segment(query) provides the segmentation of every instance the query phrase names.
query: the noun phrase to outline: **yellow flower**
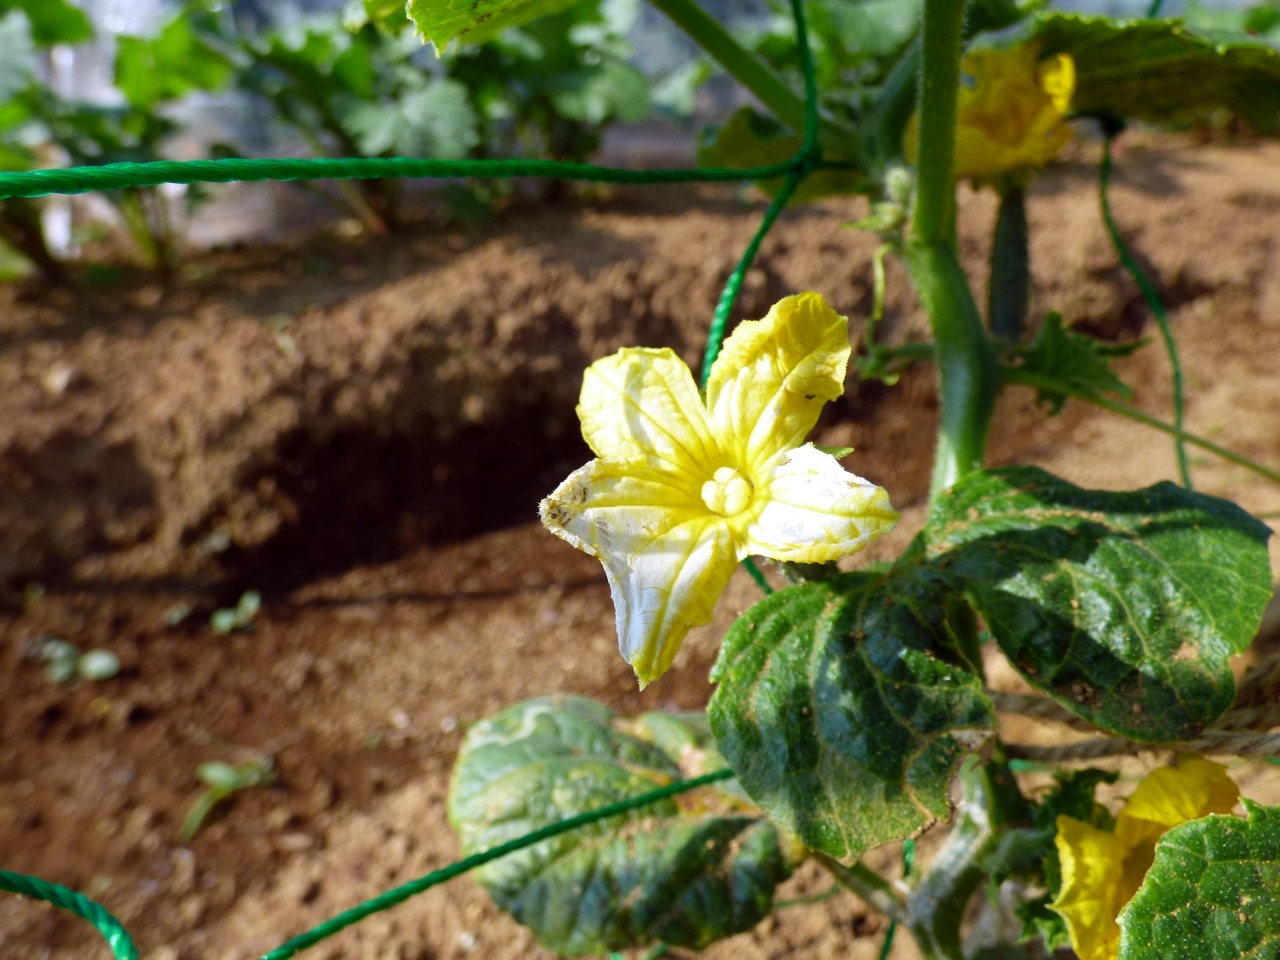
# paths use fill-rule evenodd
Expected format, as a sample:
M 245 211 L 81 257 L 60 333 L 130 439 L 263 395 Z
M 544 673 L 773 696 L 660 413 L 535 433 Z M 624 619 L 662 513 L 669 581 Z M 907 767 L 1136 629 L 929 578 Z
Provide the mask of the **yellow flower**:
M 1115 831 L 1104 831 L 1067 816 L 1058 816 L 1056 844 L 1061 864 L 1061 889 L 1051 908 L 1065 919 L 1073 948 L 1081 960 L 1117 960 L 1120 930 L 1116 920 L 1121 910 L 1136 893 L 1154 859 L 1156 843 L 1165 832 L 1182 823 L 1212 814 L 1231 814 L 1240 793 L 1223 766 L 1198 758 L 1184 758 L 1177 766 L 1155 770 L 1138 786 L 1116 819 Z
M 714 604 L 739 562 L 750 553 L 784 561 L 825 562 L 854 553 L 897 523 L 886 491 L 843 470 L 835 458 L 803 442 L 826 402 L 841 395 L 850 351 L 846 322 L 817 294 L 805 293 L 780 300 L 763 320 L 742 322 L 728 339 L 711 372 L 704 403 L 689 369 L 671 349 L 626 348 L 595 363 L 585 373 L 578 408 L 584 438 L 598 457 L 573 473 L 541 504 L 542 522 L 555 534 L 602 561 L 611 586 L 620 648 L 643 686 L 666 672 L 690 627 L 709 622 Z
M 1076 84 L 1073 58 L 1063 52 L 1038 62 L 1038 44 L 1027 44 L 1008 52 L 990 48 L 977 48 L 966 55 L 962 63 L 962 83 L 957 106 L 956 177 L 993 178 L 1011 172 L 1041 167 L 1054 160 L 1073 134 L 1064 119 Z M 904 152 L 910 162 L 915 163 L 918 137 L 918 113 L 911 118 L 904 135 Z

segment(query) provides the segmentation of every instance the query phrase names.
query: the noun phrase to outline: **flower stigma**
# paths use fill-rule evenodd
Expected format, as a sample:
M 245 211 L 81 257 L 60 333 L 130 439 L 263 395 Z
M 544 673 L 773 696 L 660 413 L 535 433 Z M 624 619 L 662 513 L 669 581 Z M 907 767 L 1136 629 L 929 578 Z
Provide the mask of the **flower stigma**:
M 716 469 L 712 479 L 705 482 L 701 489 L 701 496 L 704 504 L 713 512 L 727 518 L 735 516 L 742 512 L 750 505 L 754 491 L 752 485 L 734 467 L 724 466 Z

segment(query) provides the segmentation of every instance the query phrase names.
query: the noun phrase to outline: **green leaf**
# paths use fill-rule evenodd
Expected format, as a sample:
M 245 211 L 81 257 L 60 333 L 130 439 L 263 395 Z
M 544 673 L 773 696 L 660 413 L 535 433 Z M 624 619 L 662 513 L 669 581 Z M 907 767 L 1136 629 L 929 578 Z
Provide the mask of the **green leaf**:
M 726 636 L 711 678 L 719 684 L 708 710 L 719 747 L 748 793 L 774 820 L 812 848 L 848 864 L 870 847 L 908 836 L 950 813 L 949 785 L 958 761 L 993 729 L 994 715 L 976 677 L 939 655 L 952 644 L 945 627 L 947 586 L 933 569 L 908 564 L 883 575 L 852 573 L 783 590 L 758 603 L 740 618 Z
M 343 126 L 356 142 L 362 154 L 372 156 L 387 153 L 406 156 L 421 156 L 448 159 L 463 159 L 479 142 L 478 119 L 469 101 L 467 88 L 458 81 L 440 78 L 419 90 L 406 93 L 395 101 L 352 101 L 341 117 Z
M 1118 354 L 1115 348 L 1065 328 L 1060 314 L 1051 311 L 1046 316 L 1034 342 L 1020 352 L 1023 369 L 1054 379 L 1069 387 L 1080 388 L 1099 393 L 1115 393 L 1128 400 L 1132 393 L 1110 367 L 1110 359 Z M 1068 398 L 1063 394 L 1041 389 L 1037 391 L 1037 401 L 1048 405 L 1054 414 L 1059 413 Z
M 117 38 L 117 52 L 115 64 L 115 83 L 131 104 L 142 110 L 151 109 L 163 101 L 175 99 L 197 90 L 220 90 L 231 78 L 233 67 L 229 60 L 198 37 L 186 17 L 180 15 L 169 22 L 156 37 L 149 39 L 123 35 Z
M 1075 60 L 1076 88 L 1071 107 L 1078 113 L 1104 114 L 1156 124 L 1179 125 L 1203 122 L 1222 110 L 1238 116 L 1259 132 L 1275 131 L 1280 115 L 1280 48 L 1266 40 L 1245 34 L 1196 29 L 1180 20 L 1115 20 L 1108 17 L 1055 12 L 1042 14 L 1033 20 L 1031 34 L 1043 42 L 1041 56 L 1067 52 Z
M 624 122 L 637 122 L 646 118 L 649 111 L 648 84 L 643 74 L 627 63 L 610 59 L 585 77 L 585 82 L 554 94 L 552 100 L 557 110 L 568 119 L 597 126 L 614 117 Z
M 1171 960 L 1194 957 L 1198 960 L 1236 960 L 1240 958 L 1273 958 L 1280 955 L 1280 809 L 1242 800 L 1248 819 L 1216 815 L 1182 824 L 1163 835 L 1156 848 L 1155 860 L 1138 892 L 1120 914 L 1120 960 Z
M 494 38 L 508 28 L 517 27 L 539 18 L 555 14 L 569 8 L 581 0 L 408 0 L 407 13 L 425 42 L 432 42 L 440 52 L 456 37 L 466 44 L 478 44 Z
M 598 954 L 655 941 L 696 948 L 750 928 L 771 911 L 774 887 L 790 874 L 791 864 L 777 829 L 732 790 L 707 787 L 572 831 L 483 866 L 473 874 L 500 907 L 531 928 L 542 945 L 564 955 Z M 460 751 L 448 799 L 449 820 L 459 834 L 464 856 L 482 851 L 551 823 L 656 789 L 677 779 L 723 767 L 703 720 L 685 715 L 646 714 L 629 725 L 597 703 L 577 696 L 544 697 L 517 704 L 471 728 Z
M 1232 503 L 1163 483 L 1128 494 L 1085 490 L 1030 466 L 971 473 L 936 501 L 926 528 L 930 557 L 962 585 L 1012 664 L 1033 684 L 1097 726 L 1140 741 L 1159 742 L 1189 738 L 1226 710 L 1234 698 L 1234 684 L 1228 660 L 1249 646 L 1271 593 L 1266 527 Z
M 67 0 L 0 0 L 0 13 L 20 9 L 30 21 L 32 38 L 39 47 L 46 47 L 58 44 L 77 44 L 92 39 L 94 32 L 91 21 L 84 11 Z
M 745 106 L 735 112 L 723 126 L 702 136 L 698 147 L 698 165 L 704 167 L 744 168 L 770 165 L 786 161 L 798 152 L 802 144 L 801 138 L 773 118 Z M 825 196 L 865 192 L 868 186 L 867 177 L 858 169 L 826 169 L 813 172 L 801 183 L 791 203 L 805 203 Z M 780 177 L 759 182 L 758 186 L 769 196 L 775 196 L 782 188 L 786 178 Z

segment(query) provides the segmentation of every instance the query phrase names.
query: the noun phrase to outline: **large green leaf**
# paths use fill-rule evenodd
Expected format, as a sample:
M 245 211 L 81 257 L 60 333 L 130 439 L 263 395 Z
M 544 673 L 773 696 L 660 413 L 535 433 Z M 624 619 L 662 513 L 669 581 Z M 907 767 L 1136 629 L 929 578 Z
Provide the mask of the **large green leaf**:
M 1155 859 L 1140 889 L 1120 915 L 1120 960 L 1259 960 L 1280 957 L 1280 809 L 1243 801 L 1249 819 L 1227 816 L 1212 816 L 1180 825 L 1164 835 L 1157 845 Z
M 466 44 L 480 43 L 493 38 L 508 28 L 520 26 L 538 18 L 555 14 L 572 6 L 581 0 L 408 0 L 407 13 L 424 40 L 432 43 L 441 51 L 455 38 Z
M 926 528 L 930 556 L 962 585 L 1010 661 L 1032 683 L 1096 725 L 1139 741 L 1158 742 L 1189 738 L 1226 710 L 1234 698 L 1234 683 L 1227 661 L 1250 644 L 1271 593 L 1266 527 L 1233 504 L 1164 483 L 1127 494 L 1084 490 L 1033 467 L 971 473 L 938 499 Z
M 1042 55 L 1068 52 L 1075 60 L 1077 83 L 1071 107 L 1077 112 L 1105 114 L 1159 124 L 1182 124 L 1199 122 L 1224 109 L 1242 118 L 1258 131 L 1274 131 L 1280 118 L 1280 48 L 1264 39 L 1243 34 L 1195 29 L 1179 20 L 1115 20 L 1107 17 L 1064 13 L 1046 13 L 1032 20 L 1032 34 L 1043 42 Z
M 790 588 L 768 597 L 745 613 L 726 635 L 712 678 L 719 684 L 708 711 L 718 745 L 748 793 L 778 823 L 811 847 L 847 863 L 875 845 L 909 836 L 950 812 L 949 783 L 965 751 L 985 739 L 995 720 L 977 678 L 940 654 L 955 645 L 945 622 L 947 586 L 933 569 L 908 561 L 886 575 L 854 573 Z
M 564 955 L 598 954 L 654 941 L 697 948 L 752 927 L 771 910 L 774 887 L 789 875 L 792 863 L 776 828 L 731 788 L 707 787 L 575 830 L 487 864 L 473 874 L 500 906 L 530 928 L 544 946 Z M 465 738 L 454 773 L 448 803 L 450 821 L 459 834 L 464 855 L 485 850 L 552 823 L 724 765 L 711 744 L 705 720 L 685 715 L 648 714 L 629 724 L 592 700 L 569 696 L 540 698 L 517 704 L 474 726 Z

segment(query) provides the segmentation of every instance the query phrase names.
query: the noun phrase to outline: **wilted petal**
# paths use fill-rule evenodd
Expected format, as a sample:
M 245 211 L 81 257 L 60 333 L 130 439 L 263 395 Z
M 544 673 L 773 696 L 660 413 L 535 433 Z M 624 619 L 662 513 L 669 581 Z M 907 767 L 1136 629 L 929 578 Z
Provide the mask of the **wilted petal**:
M 786 454 L 763 478 L 757 494 L 759 509 L 748 531 L 748 552 L 784 561 L 825 562 L 857 552 L 875 538 L 891 530 L 899 518 L 885 490 L 844 470 L 835 458 L 807 444 Z
M 602 560 L 610 583 L 621 653 L 634 669 L 643 686 L 660 676 L 670 665 L 690 627 L 710 622 L 715 602 L 730 578 L 739 559 L 739 545 L 725 520 L 707 511 L 699 497 L 668 476 L 642 463 L 594 460 L 572 474 L 541 506 L 542 521 L 553 533 Z
M 1121 905 L 1117 901 L 1124 851 L 1117 836 L 1067 816 L 1058 816 L 1056 845 L 1061 865 L 1061 889 L 1051 908 L 1065 919 L 1073 948 L 1081 960 L 1116 960 L 1120 932 L 1116 919 Z
M 689 476 L 697 470 L 710 477 L 716 446 L 709 429 L 703 403 L 688 366 L 670 349 L 626 348 L 593 363 L 585 372 L 577 410 L 584 439 L 599 457 L 619 461 L 641 461 Z
M 799 445 L 816 423 L 823 404 L 841 395 L 850 351 L 846 319 L 835 312 L 818 293 L 804 293 L 779 300 L 762 320 L 741 322 L 727 340 L 712 369 L 707 388 L 707 404 L 715 436 L 735 465 L 750 471 L 782 451 Z

